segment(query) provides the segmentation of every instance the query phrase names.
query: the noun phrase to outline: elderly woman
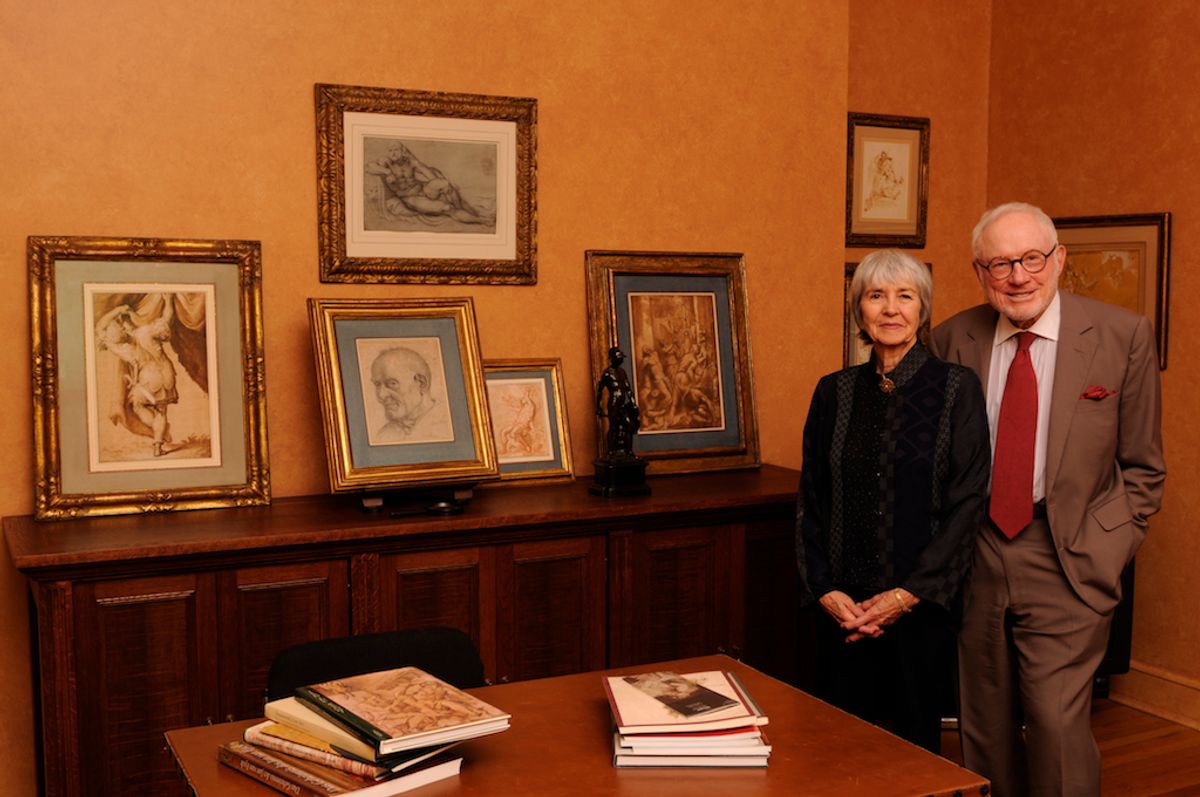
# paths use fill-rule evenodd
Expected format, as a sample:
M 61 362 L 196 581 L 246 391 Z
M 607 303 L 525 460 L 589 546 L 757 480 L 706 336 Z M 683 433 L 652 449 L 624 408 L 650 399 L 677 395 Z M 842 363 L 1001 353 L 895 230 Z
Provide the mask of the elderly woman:
M 870 253 L 857 268 L 850 287 L 852 314 L 872 352 L 869 362 L 824 376 L 815 389 L 804 431 L 802 472 L 797 523 L 797 558 L 807 601 L 818 600 L 828 617 L 818 618 L 820 696 L 842 708 L 937 753 L 940 747 L 940 713 L 951 690 L 955 598 L 967 573 L 988 482 L 989 442 L 984 399 L 979 381 L 970 369 L 934 358 L 918 338 L 931 316 L 932 282 L 928 268 L 909 255 L 894 249 Z

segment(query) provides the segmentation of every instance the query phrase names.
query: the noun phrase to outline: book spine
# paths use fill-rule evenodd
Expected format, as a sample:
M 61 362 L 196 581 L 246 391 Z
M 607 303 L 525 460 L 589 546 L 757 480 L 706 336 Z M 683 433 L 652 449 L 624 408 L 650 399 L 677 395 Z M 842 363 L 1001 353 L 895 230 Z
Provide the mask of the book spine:
M 280 752 L 364 777 L 377 778 L 389 772 L 388 770 L 336 754 L 317 749 L 259 731 L 255 731 L 251 728 L 246 731 L 243 738 L 247 742 L 263 748 Z
M 377 747 L 380 742 L 387 741 L 390 737 L 386 733 L 357 715 L 351 712 L 319 692 L 307 687 L 298 687 L 294 693 L 297 698 L 353 733 Z
M 243 755 L 227 746 L 223 745 L 218 748 L 218 761 L 282 793 L 299 797 L 329 797 L 333 792 L 317 789 L 295 782 L 277 771 L 267 762 Z
M 766 716 L 759 704 L 753 699 L 739 677 L 734 673 L 730 671 L 722 672 L 733 687 L 735 691 L 752 712 L 756 714 L 760 720 L 766 719 Z

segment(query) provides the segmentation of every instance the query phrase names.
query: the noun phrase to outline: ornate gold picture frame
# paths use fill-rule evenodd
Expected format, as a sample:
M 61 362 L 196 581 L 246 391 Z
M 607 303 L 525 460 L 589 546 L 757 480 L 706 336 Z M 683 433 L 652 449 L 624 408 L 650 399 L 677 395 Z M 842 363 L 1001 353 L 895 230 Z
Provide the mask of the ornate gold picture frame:
M 379 283 L 479 283 L 532 284 L 536 282 L 536 99 L 319 84 L 315 86 L 317 144 L 320 277 L 322 282 Z
M 759 447 L 756 427 L 743 258 L 738 254 L 589 251 L 585 254 L 593 383 L 597 383 L 608 362 L 608 348 L 618 345 L 627 356 L 625 367 L 634 389 L 642 422 L 633 442 L 634 453 L 648 461 L 647 473 L 679 473 L 759 466 Z M 598 448 L 602 429 L 597 417 Z
M 330 488 L 335 492 L 391 489 L 418 486 L 473 483 L 498 477 L 498 473 L 472 299 L 468 297 L 440 299 L 309 299 L 308 304 L 325 438 Z
M 85 237 L 30 237 L 26 245 L 31 280 L 35 459 L 35 516 L 38 520 L 266 504 L 270 498 L 264 375 L 260 243 L 252 241 Z
M 506 359 L 485 361 L 484 366 L 493 435 L 502 482 L 535 482 L 568 481 L 574 478 L 571 445 L 563 382 L 561 361 L 557 359 Z

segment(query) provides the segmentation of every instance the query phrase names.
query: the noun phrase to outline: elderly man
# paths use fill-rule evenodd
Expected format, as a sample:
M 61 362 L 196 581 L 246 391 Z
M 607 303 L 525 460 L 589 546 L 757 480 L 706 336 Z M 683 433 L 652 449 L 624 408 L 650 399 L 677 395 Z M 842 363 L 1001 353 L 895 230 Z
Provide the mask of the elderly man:
M 991 779 L 997 797 L 1100 794 L 1100 756 L 1089 726 L 1093 676 L 1105 650 L 1113 611 L 1120 598 L 1120 575 L 1145 536 L 1148 518 L 1159 509 L 1165 474 L 1160 431 L 1160 395 L 1154 338 L 1149 320 L 1130 311 L 1056 290 L 1066 256 L 1051 219 L 1036 206 L 1012 202 L 985 212 L 973 233 L 974 266 L 988 303 L 959 313 L 934 329 L 933 348 L 942 358 L 974 368 L 984 385 L 994 455 L 988 514 L 978 535 L 959 641 L 962 739 L 965 765 Z
M 375 359 L 371 367 L 371 377 L 376 398 L 383 408 L 387 421 L 376 433 L 377 441 L 383 443 L 427 442 L 453 439 L 449 416 L 444 405 L 431 395 L 432 379 L 431 370 L 424 357 L 411 349 L 399 346 L 384 350 Z

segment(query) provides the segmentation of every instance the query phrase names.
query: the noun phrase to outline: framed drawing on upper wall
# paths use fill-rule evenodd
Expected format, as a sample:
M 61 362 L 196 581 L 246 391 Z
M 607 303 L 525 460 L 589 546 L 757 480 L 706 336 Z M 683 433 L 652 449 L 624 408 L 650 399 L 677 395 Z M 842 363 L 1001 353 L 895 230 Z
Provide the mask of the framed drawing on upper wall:
M 498 477 L 472 300 L 468 297 L 440 299 L 308 299 L 308 305 L 325 439 L 329 479 L 332 492 L 383 490 L 421 486 L 462 485 Z
M 1167 361 L 1168 301 L 1170 253 L 1170 212 L 1157 213 L 1077 217 L 1057 217 L 1053 219 L 1060 242 L 1066 249 L 1066 260 L 1059 284 L 1065 290 L 1127 308 L 1145 316 L 1153 323 L 1156 335 L 1160 369 L 1166 370 Z
M 564 395 L 561 361 L 554 359 L 507 359 L 485 361 L 484 366 L 494 443 L 502 482 L 539 482 L 573 480 L 572 456 Z
M 739 254 L 721 254 L 589 251 L 585 254 L 593 384 L 597 384 L 609 362 L 608 349 L 617 345 L 627 356 L 626 365 L 640 413 L 640 427 L 632 440 L 634 453 L 648 461 L 647 473 L 676 473 L 759 466 L 759 448 L 755 418 L 743 257 Z M 597 416 L 597 439 L 602 440 L 600 420 Z
M 319 84 L 315 86 L 317 128 L 318 236 L 321 281 L 359 283 L 455 283 L 532 284 L 536 282 L 536 99 Z
M 847 368 L 865 363 L 870 359 L 872 351 L 870 346 L 859 333 L 861 329 L 855 320 L 851 304 L 851 285 L 854 274 L 858 266 L 858 262 L 847 262 L 845 266 L 844 279 L 844 330 L 843 367 Z M 928 320 L 919 331 L 919 339 L 927 345 L 929 340 L 931 325 Z M 932 272 L 932 263 L 926 262 L 926 267 Z
M 35 472 L 35 516 L 38 520 L 267 504 L 270 496 L 264 375 L 260 244 L 255 241 L 80 237 L 29 237 L 27 245 L 32 301 Z
M 850 113 L 848 117 L 846 207 L 846 246 L 863 246 L 924 247 L 926 239 L 930 145 L 930 120 L 926 118 Z

